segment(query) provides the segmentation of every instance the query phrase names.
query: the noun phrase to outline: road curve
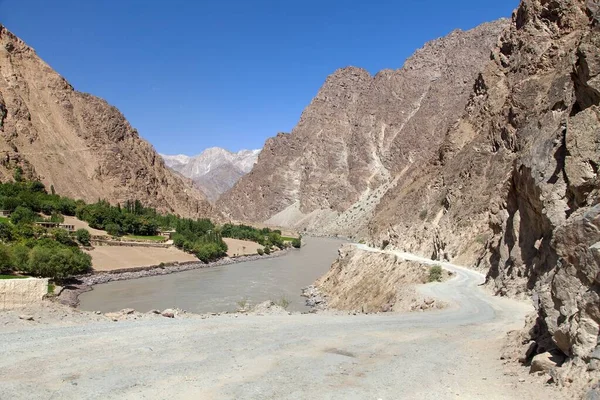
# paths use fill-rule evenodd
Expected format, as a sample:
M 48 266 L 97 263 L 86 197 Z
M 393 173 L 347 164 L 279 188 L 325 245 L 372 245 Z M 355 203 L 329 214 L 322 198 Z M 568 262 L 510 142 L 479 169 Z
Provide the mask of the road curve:
M 198 317 L 179 319 L 155 318 L 135 321 L 75 323 L 71 326 L 6 324 L 0 328 L 0 399 L 6 399 L 362 399 L 533 399 L 562 398 L 553 388 L 533 385 L 528 376 L 523 383 L 498 358 L 506 330 L 520 328 L 529 307 L 521 303 L 489 296 L 477 286 L 483 281 L 483 275 L 445 262 L 444 267 L 456 273 L 456 277 L 446 282 L 425 285 L 420 290 L 452 304 L 448 309 L 423 313 L 367 315 L 224 316 L 205 319 Z M 432 262 L 409 254 L 393 252 L 403 258 L 426 263 Z M 362 250 L 377 251 L 361 245 Z

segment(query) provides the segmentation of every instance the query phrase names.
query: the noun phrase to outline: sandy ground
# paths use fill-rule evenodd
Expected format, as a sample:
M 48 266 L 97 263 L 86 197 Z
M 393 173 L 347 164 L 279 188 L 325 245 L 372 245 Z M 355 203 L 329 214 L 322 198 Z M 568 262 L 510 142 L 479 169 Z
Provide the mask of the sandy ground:
M 74 225 L 76 230 L 79 229 L 85 229 L 89 231 L 91 235 L 98 236 L 109 236 L 105 231 L 96 229 L 90 227 L 88 223 L 80 220 L 75 217 L 69 216 L 64 216 L 64 223 Z
M 507 330 L 522 328 L 524 315 L 531 310 L 532 306 L 512 300 L 492 297 L 478 287 L 482 279 L 481 274 L 447 265 L 457 276 L 447 282 L 423 285 L 424 292 L 452 304 L 449 308 L 440 311 L 406 314 L 354 315 L 321 314 L 317 315 L 252 315 L 190 316 L 174 319 L 133 314 L 115 322 L 109 317 L 72 311 L 35 314 L 32 321 L 19 319 L 14 312 L 0 315 L 0 398 L 21 399 L 314 399 L 561 399 L 570 398 L 556 388 L 542 383 L 543 378 L 527 374 L 527 369 L 500 360 L 500 352 Z
M 92 262 L 94 270 L 99 271 L 110 271 L 128 268 L 157 265 L 161 263 L 178 262 L 199 261 L 196 257 L 191 254 L 186 253 L 174 247 L 166 248 L 139 247 L 119 246 L 98 246 L 92 250 L 86 252 L 92 256 Z
M 231 257 L 243 255 L 252 255 L 257 254 L 257 250 L 264 247 L 255 242 L 241 240 L 229 238 L 222 238 L 228 247 L 227 256 Z

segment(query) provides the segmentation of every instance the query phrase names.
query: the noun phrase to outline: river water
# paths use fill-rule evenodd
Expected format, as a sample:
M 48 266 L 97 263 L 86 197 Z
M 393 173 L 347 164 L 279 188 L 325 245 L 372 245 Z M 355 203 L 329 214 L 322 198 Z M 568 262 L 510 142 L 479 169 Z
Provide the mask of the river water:
M 304 237 L 305 245 L 299 250 L 294 250 L 283 256 L 268 259 L 188 271 L 167 275 L 113 282 L 94 286 L 94 290 L 80 295 L 80 306 L 82 310 L 107 312 L 120 310 L 124 308 L 133 308 L 141 312 L 146 312 L 152 309 L 178 308 L 197 313 L 236 311 L 239 301 L 246 299 L 253 305 L 266 300 L 278 301 L 283 297 L 289 301 L 288 311 L 306 311 L 305 298 L 301 297 L 301 288 L 308 286 L 327 271 L 337 256 L 337 250 L 344 242 L 337 239 Z

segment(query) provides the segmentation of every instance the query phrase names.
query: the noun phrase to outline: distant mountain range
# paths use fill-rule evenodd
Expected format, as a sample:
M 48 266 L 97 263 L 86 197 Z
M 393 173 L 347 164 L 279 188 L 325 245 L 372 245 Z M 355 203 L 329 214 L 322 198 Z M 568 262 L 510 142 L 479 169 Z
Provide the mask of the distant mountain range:
M 220 195 L 230 189 L 243 176 L 249 172 L 257 161 L 260 150 L 244 150 L 234 153 L 222 148 L 216 147 L 205 149 L 202 153 L 195 156 L 179 155 L 160 155 L 164 160 L 166 165 L 175 171 L 188 178 L 192 179 L 197 188 L 201 190 L 211 202 L 216 201 Z

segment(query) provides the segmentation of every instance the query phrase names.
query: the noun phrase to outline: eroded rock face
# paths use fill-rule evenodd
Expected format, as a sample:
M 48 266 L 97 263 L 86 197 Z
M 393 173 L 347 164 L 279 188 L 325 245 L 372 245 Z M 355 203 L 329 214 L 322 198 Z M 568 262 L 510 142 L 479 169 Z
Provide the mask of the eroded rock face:
M 40 179 L 49 189 L 52 184 L 57 193 L 94 202 L 100 198 L 108 200 L 112 203 L 138 199 L 162 211 L 174 212 L 186 216 L 212 215 L 213 211 L 200 192 L 192 188 L 190 183 L 168 170 L 163 161 L 150 144 L 144 141 L 118 110 L 97 97 L 75 91 L 71 85 L 42 61 L 30 47 L 0 25 L 0 179 L 4 181 L 12 179 L 14 168 L 20 166 L 27 177 Z
M 262 222 L 269 219 L 272 224 L 305 228 L 323 233 L 354 233 L 364 229 L 367 221 L 379 199 L 391 185 L 395 184 L 409 165 L 432 157 L 444 139 L 444 134 L 464 108 L 478 71 L 489 59 L 490 51 L 508 20 L 483 25 L 467 32 L 455 31 L 446 37 L 429 43 L 408 59 L 401 70 L 383 70 L 373 77 L 363 69 L 351 67 L 340 69 L 328 78 L 318 94 L 304 112 L 298 124 L 290 134 L 282 133 L 268 140 L 253 170 L 220 198 L 220 205 L 227 214 L 236 219 Z
M 600 161 L 600 33 L 595 12 L 588 1 L 567 0 L 557 1 L 524 0 L 513 16 L 512 24 L 501 36 L 490 63 L 481 71 L 463 116 L 448 132 L 435 160 L 411 168 L 405 175 L 405 183 L 398 185 L 384 196 L 369 227 L 374 242 L 389 240 L 393 246 L 441 259 L 447 258 L 488 271 L 488 283 L 499 294 L 534 298 L 538 313 L 537 325 L 530 333 L 536 348 L 527 358 L 528 362 L 538 352 L 559 351 L 569 358 L 555 379 L 568 383 L 574 380 L 585 386 L 598 374 L 587 370 L 598 342 L 599 303 L 598 215 L 600 211 L 598 168 Z

